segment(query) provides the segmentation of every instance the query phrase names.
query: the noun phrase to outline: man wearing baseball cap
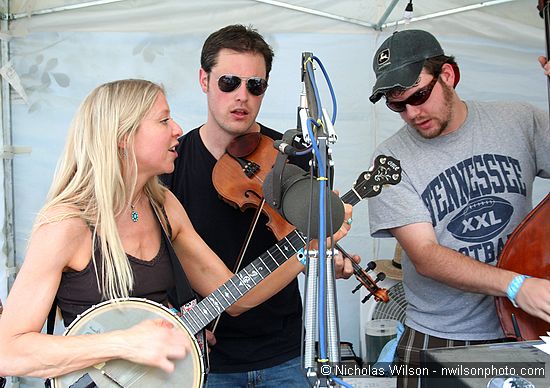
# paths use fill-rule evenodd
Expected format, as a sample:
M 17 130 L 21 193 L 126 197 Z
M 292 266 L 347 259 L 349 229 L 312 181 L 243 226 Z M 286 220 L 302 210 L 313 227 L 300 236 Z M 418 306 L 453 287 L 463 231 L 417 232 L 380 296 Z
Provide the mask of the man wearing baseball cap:
M 375 104 L 383 97 L 388 108 L 400 114 L 406 124 L 376 149 L 374 156 L 381 154 L 391 155 L 400 160 L 403 171 L 403 181 L 369 200 L 370 229 L 373 237 L 395 237 L 404 250 L 402 259 L 403 283 L 408 304 L 404 331 L 397 348 L 397 361 L 414 365 L 420 365 L 420 351 L 427 348 L 461 346 L 506 340 L 495 311 L 494 296 L 506 296 L 526 312 L 550 322 L 550 281 L 496 268 L 498 257 L 508 236 L 530 211 L 533 182 L 536 176 L 550 179 L 550 133 L 547 113 L 530 105 L 522 103 L 461 101 L 455 89 L 460 77 L 458 67 L 453 57 L 446 55 L 436 38 L 425 30 L 398 31 L 384 41 L 375 54 L 373 64 L 376 80 L 370 100 Z M 420 383 L 416 378 L 398 376 L 398 387 L 416 386 Z

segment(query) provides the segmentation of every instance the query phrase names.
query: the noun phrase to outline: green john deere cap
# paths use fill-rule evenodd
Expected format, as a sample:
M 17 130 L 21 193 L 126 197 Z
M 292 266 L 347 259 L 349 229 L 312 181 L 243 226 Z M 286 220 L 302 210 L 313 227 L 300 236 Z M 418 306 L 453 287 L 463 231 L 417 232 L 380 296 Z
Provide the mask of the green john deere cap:
M 386 92 L 396 87 L 406 89 L 412 87 L 416 82 L 423 67 L 425 60 L 440 55 L 445 55 L 437 39 L 431 34 L 422 30 L 405 30 L 403 31 L 397 31 L 384 41 L 375 54 L 373 61 L 373 68 L 376 75 L 376 82 L 373 88 L 373 92 L 369 99 L 372 103 L 376 103 Z

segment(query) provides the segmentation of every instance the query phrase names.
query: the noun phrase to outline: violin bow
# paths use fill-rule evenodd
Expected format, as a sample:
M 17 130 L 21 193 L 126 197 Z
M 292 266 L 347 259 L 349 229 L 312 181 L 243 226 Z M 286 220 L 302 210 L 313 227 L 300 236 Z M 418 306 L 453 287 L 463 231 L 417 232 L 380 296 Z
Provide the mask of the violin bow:
M 247 250 L 253 234 L 255 230 L 264 205 L 266 200 L 262 198 L 261 205 L 256 208 L 253 220 L 250 226 L 240 251 L 238 258 L 233 269 L 233 273 L 239 272 L 241 267 L 242 261 Z M 218 315 L 215 321 L 210 325 L 211 327 L 210 331 L 214 334 L 220 319 L 222 315 Z

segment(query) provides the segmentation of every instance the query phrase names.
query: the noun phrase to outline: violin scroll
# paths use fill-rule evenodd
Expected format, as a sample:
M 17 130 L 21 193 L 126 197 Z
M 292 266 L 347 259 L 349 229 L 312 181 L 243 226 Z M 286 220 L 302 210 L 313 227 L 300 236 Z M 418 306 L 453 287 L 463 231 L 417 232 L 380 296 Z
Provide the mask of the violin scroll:
M 355 293 L 364 286 L 367 290 L 368 294 L 362 301 L 364 304 L 372 295 L 376 301 L 386 303 L 389 301 L 389 297 L 387 289 L 381 288 L 377 285 L 378 282 L 384 280 L 386 276 L 383 272 L 378 273 L 374 281 L 368 273 L 376 268 L 376 264 L 372 261 L 367 264 L 367 270 L 363 269 L 361 266 L 354 262 L 352 257 L 338 244 L 335 244 L 336 248 L 346 257 L 352 262 L 355 277 L 361 282 L 351 293 Z

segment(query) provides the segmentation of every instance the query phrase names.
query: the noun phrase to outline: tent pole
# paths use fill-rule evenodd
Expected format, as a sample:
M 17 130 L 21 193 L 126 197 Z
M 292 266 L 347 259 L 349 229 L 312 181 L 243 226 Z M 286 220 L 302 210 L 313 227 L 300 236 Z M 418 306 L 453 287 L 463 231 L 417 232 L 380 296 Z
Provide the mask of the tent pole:
M 550 0 L 539 0 L 539 6 L 540 16 L 544 19 L 545 29 L 546 56 L 547 60 L 550 60 L 550 4 Z M 550 76 L 547 76 L 548 101 L 550 105 Z M 549 113 L 550 115 L 550 108 Z
M 2 152 L 3 182 L 3 199 L 4 215 L 2 235 L 4 242 L 1 250 L 0 257 L 5 258 L 7 281 L 6 283 L 7 289 L 2 291 L 0 295 L 8 293 L 15 279 L 16 271 L 14 222 L 13 159 L 10 152 Z M 1 116 L 0 123 L 2 131 L 2 147 L 3 151 L 10 150 L 12 145 L 11 105 L 10 90 L 9 82 L 2 76 L 0 92 L 1 110 Z M 9 62 L 9 40 L 3 38 L 0 43 L 0 66 L 3 67 Z M 0 31 L 5 34 L 8 34 L 9 25 L 7 20 L 3 18 L 0 22 Z M 7 14 L 9 11 L 9 0 L 2 0 L 2 8 Z
M 89 1 L 75 4 L 56 7 L 28 12 L 9 15 L 9 20 L 15 20 L 27 17 L 47 14 L 77 9 L 85 8 L 87 7 L 114 3 L 127 0 L 97 0 L 95 1 Z
M 464 12 L 469 11 L 480 8 L 497 5 L 505 3 L 517 1 L 518 0 L 493 0 L 489 1 L 486 1 L 462 7 L 455 8 L 430 14 L 425 15 L 418 17 L 414 17 L 410 19 L 410 22 L 420 21 L 435 18 L 449 15 Z M 386 23 L 381 26 L 382 29 L 396 24 L 400 25 L 405 23 L 405 20 L 401 20 L 399 21 L 390 23 Z
M 391 0 L 393 1 L 389 4 L 384 13 L 379 20 L 373 27 L 376 30 L 382 30 L 382 28 L 386 26 L 385 22 L 388 18 L 393 10 L 397 4 L 399 0 Z M 392 25 L 395 23 L 391 23 Z
M 310 8 L 295 5 L 280 1 L 272 0 L 251 0 L 256 2 L 261 3 L 272 5 L 277 7 L 289 9 L 305 13 L 319 16 L 331 19 L 349 23 L 358 25 L 370 28 L 374 28 L 373 24 L 362 20 L 341 16 L 330 13 L 325 12 Z

